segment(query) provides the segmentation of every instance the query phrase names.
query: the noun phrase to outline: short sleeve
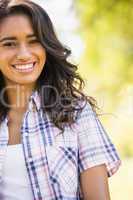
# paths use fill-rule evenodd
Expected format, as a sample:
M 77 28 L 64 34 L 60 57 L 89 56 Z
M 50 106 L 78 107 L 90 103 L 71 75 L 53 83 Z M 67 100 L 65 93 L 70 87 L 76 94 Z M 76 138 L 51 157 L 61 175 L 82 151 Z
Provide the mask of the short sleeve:
M 92 109 L 91 105 L 88 102 L 83 109 L 81 113 L 77 119 L 78 133 L 78 159 L 79 173 L 87 169 L 98 165 L 105 164 L 107 169 L 108 175 L 108 177 L 112 176 L 118 169 L 121 163 L 119 156 L 114 145 L 111 141 L 109 137 L 99 119 L 96 114 Z

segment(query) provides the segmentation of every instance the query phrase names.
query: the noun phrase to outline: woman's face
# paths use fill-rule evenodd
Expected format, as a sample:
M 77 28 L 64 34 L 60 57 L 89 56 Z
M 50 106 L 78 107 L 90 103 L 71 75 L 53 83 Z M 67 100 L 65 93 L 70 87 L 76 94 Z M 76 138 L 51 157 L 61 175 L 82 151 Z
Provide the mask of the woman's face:
M 34 87 L 36 82 L 44 67 L 44 66 L 46 59 L 46 54 L 45 50 L 42 45 L 38 42 L 37 38 L 34 33 L 29 17 L 23 14 L 15 14 L 13 15 L 5 18 L 0 24 L 0 70 L 4 76 L 5 82 L 7 86 L 16 84 L 29 85 Z

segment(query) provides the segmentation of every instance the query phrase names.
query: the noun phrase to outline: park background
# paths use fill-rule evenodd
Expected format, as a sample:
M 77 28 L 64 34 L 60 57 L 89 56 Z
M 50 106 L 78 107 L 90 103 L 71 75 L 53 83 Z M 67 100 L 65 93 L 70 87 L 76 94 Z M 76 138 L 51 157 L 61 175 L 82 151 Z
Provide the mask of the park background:
M 109 178 L 109 182 L 112 200 L 133 200 L 133 118 L 133 30 L 132 26 L 133 20 L 133 4 L 132 0 L 118 0 L 116 1 L 112 0 L 106 1 L 108 0 L 33 0 L 37 3 L 44 7 L 50 16 L 55 25 L 58 36 L 61 41 L 72 50 L 72 55 L 69 60 L 79 65 L 79 72 L 84 79 L 86 84 L 85 91 L 86 95 L 93 96 L 97 101 L 97 103 L 101 110 L 100 120 L 101 120 L 107 132 L 116 146 L 122 161 L 122 164 L 119 170 L 113 177 Z

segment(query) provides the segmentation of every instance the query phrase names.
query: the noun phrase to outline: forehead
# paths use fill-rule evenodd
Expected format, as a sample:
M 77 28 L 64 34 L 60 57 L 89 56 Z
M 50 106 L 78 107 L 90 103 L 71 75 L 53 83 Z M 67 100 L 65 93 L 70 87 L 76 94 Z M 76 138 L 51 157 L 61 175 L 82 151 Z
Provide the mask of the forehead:
M 20 36 L 19 35 L 21 36 L 21 34 L 25 34 L 34 33 L 34 32 L 31 21 L 30 17 L 26 16 L 28 15 L 22 14 L 16 14 L 9 16 L 3 19 L 1 23 L 0 24 L 0 37 L 4 35 L 11 35 L 18 36 L 16 35 Z

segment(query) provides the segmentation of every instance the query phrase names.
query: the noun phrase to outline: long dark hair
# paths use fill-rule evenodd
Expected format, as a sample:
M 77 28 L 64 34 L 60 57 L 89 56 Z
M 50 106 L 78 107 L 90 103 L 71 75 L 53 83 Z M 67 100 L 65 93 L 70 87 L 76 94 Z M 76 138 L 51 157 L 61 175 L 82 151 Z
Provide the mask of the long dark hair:
M 93 97 L 87 96 L 83 93 L 84 81 L 77 72 L 77 66 L 69 62 L 68 58 L 71 54 L 71 50 L 61 44 L 56 35 L 54 29 L 53 25 L 48 15 L 44 9 L 38 5 L 33 2 L 26 0 L 15 1 L 9 0 L 2 0 L 0 7 L 0 21 L 6 17 L 11 15 L 20 13 L 25 14 L 30 17 L 33 27 L 35 33 L 38 39 L 46 51 L 46 61 L 45 66 L 40 76 L 37 81 L 37 89 L 39 92 L 44 111 L 48 113 L 51 119 L 56 126 L 62 129 L 66 123 L 70 125 L 76 120 L 75 116 L 81 111 L 83 107 L 80 103 L 82 101 L 86 102 L 88 101 L 91 105 L 95 112 L 97 107 L 97 102 Z M 2 102 L 0 97 L 0 120 L 7 115 L 9 108 L 5 107 Z M 5 86 L 4 84 L 4 80 L 1 73 L 0 78 L 0 96 L 2 90 Z M 5 93 L 5 101 L 8 101 L 8 98 Z

